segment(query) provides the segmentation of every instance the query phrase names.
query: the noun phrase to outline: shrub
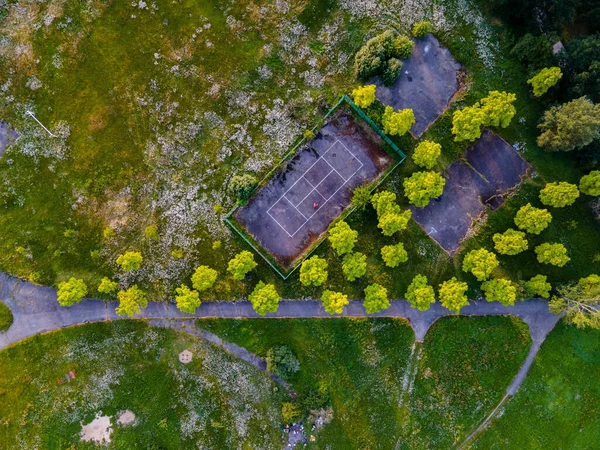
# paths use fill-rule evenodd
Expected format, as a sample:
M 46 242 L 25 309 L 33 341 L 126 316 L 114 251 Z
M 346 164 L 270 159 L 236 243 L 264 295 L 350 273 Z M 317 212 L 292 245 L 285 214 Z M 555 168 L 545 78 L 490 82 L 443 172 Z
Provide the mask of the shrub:
M 543 243 L 535 248 L 535 253 L 536 253 L 538 262 L 545 264 L 549 264 L 557 266 L 562 267 L 571 260 L 567 255 L 567 251 L 564 245 L 559 243 Z
M 490 302 L 493 301 L 500 301 L 504 306 L 514 305 L 517 295 L 517 288 L 510 280 L 501 278 L 499 279 L 495 279 L 484 282 L 481 286 L 482 291 L 484 291 L 485 299 Z
M 538 145 L 550 151 L 570 151 L 584 147 L 600 137 L 600 105 L 595 105 L 585 97 L 582 97 L 559 106 L 552 107 L 544 113 L 542 120 L 538 126 L 541 132 L 537 139 Z
M 283 345 L 271 347 L 268 351 L 265 359 L 267 364 L 267 371 L 284 379 L 296 373 L 300 370 L 300 363 L 290 348 Z
M 100 284 L 98 287 L 98 292 L 104 294 L 110 294 L 116 291 L 118 287 L 118 283 L 116 282 L 111 281 L 108 277 L 103 277 Z
M 115 230 L 110 227 L 105 227 L 103 230 L 103 238 L 105 239 L 109 239 L 115 236 Z
M 466 141 L 473 141 L 481 136 L 481 126 L 486 122 L 486 113 L 480 108 L 480 104 L 477 103 L 470 107 L 466 107 L 461 110 L 456 110 L 453 114 L 453 125 L 452 132 L 455 136 L 455 142 Z
M 339 292 L 329 291 L 331 290 L 325 290 L 322 295 L 322 299 L 325 311 L 331 314 L 341 314 L 345 306 L 349 303 L 348 296 Z
M 300 271 L 300 282 L 305 286 L 311 286 L 309 285 L 319 286 L 325 283 L 328 277 L 328 264 L 326 260 L 317 256 L 313 256 L 302 263 Z
M 330 229 L 328 239 L 332 247 L 336 252 L 340 256 L 352 251 L 357 240 L 358 232 L 351 229 L 347 223 L 343 221 L 338 222 Z
M 516 95 L 511 93 L 495 91 L 490 91 L 487 97 L 486 97 L 481 100 L 481 107 L 485 115 L 484 126 L 490 126 L 506 128 L 510 123 L 516 112 L 516 110 L 512 103 L 516 102 Z
M 387 289 L 384 287 L 376 283 L 374 283 L 366 287 L 364 291 L 365 296 L 364 301 L 364 305 L 365 309 L 368 314 L 372 314 L 389 308 L 390 303 L 387 297 Z
M 191 278 L 192 285 L 195 290 L 199 291 L 203 291 L 212 288 L 217 279 L 218 275 L 217 271 L 205 265 L 202 265 L 197 267 Z M 245 272 L 242 278 L 245 276 Z
M 308 141 L 312 140 L 315 136 L 314 132 L 312 130 L 306 129 L 303 134 L 303 138 L 307 141 Z
M 117 258 L 116 263 L 121 265 L 122 269 L 126 271 L 137 270 L 140 268 L 143 262 L 143 258 L 140 252 L 130 251 L 122 254 Z
M 144 233 L 147 238 L 152 240 L 156 240 L 159 239 L 158 227 L 155 225 L 149 225 L 149 226 L 145 228 Z
M 441 145 L 432 141 L 424 140 L 416 147 L 414 152 L 412 158 L 416 165 L 427 169 L 431 169 L 435 164 L 441 153 Z
M 435 300 L 435 293 L 433 287 L 427 284 L 428 281 L 426 276 L 418 274 L 414 277 L 405 294 L 407 300 L 412 306 L 420 311 L 426 311 Z
M 400 74 L 402 67 L 402 62 L 395 58 L 391 58 L 384 64 L 383 71 L 381 77 L 383 84 L 388 87 L 393 85 L 398 78 Z
M 383 261 L 385 262 L 386 266 L 393 268 L 397 267 L 400 263 L 404 263 L 408 260 L 408 256 L 407 252 L 404 247 L 403 243 L 397 243 L 399 244 L 385 246 L 381 249 L 381 253 Z
M 538 235 L 545 229 L 546 229 L 551 222 L 552 218 L 551 214 L 545 209 L 540 209 L 534 207 L 529 203 L 520 208 L 515 217 L 514 221 L 518 228 L 522 229 L 529 233 Z
M 561 182 L 557 183 L 548 183 L 540 192 L 539 198 L 544 205 L 555 207 L 563 207 L 572 205 L 579 196 L 579 191 L 576 185 L 565 182 Z
M 388 30 L 369 40 L 355 55 L 354 68 L 357 79 L 367 79 L 379 72 L 392 53 L 394 48 L 394 33 Z
M 132 285 L 127 291 L 118 291 L 117 297 L 119 301 L 119 305 L 115 311 L 117 315 L 125 315 L 132 317 L 148 305 L 148 300 L 146 294 L 135 285 Z
M 468 299 L 465 294 L 468 289 L 468 286 L 466 282 L 458 281 L 455 276 L 451 279 L 446 281 L 439 285 L 439 293 L 440 303 L 446 308 L 457 313 L 464 307 L 468 305 Z
M 497 233 L 493 235 L 493 240 L 495 244 L 495 249 L 498 253 L 506 255 L 516 255 L 528 249 L 528 243 L 524 232 L 513 230 L 515 229 L 509 229 L 502 233 Z
M 277 311 L 280 297 L 273 284 L 266 284 L 260 280 L 252 292 L 248 297 L 254 309 L 258 314 L 263 316 L 268 312 L 273 312 Z
M 254 261 L 254 256 L 251 252 L 247 251 L 243 251 L 235 255 L 230 261 L 229 260 L 227 271 L 231 273 L 233 279 L 238 280 L 243 280 L 248 272 L 249 272 L 259 265 Z
M 61 282 L 58 286 L 57 298 L 58 302 L 61 306 L 70 306 L 81 301 L 86 296 L 88 292 L 86 284 L 82 279 L 71 278 L 66 282 Z
M 406 59 L 410 57 L 414 46 L 414 42 L 407 36 L 403 35 L 399 35 L 394 39 L 393 50 L 393 56 L 400 59 Z
M 464 272 L 470 272 L 475 276 L 478 281 L 482 281 L 487 280 L 494 269 L 498 267 L 499 263 L 495 254 L 483 248 L 470 251 L 463 260 L 462 268 Z
M 579 188 L 581 192 L 587 195 L 594 196 L 600 196 L 600 170 L 595 170 L 582 177 L 580 181 Z
M 415 122 L 415 117 L 413 111 L 410 109 L 406 109 L 395 112 L 391 106 L 386 106 L 382 119 L 383 128 L 385 133 L 392 136 L 396 135 L 401 136 L 407 133 Z
M 289 424 L 295 422 L 301 415 L 300 411 L 296 405 L 292 403 L 288 402 L 284 402 L 282 405 L 281 416 L 282 414 L 282 419 L 284 423 Z
M 367 263 L 366 261 L 367 257 L 364 254 L 357 252 L 353 253 L 349 253 L 345 255 L 343 261 L 342 265 L 342 269 L 348 281 L 352 282 L 366 274 Z
M 222 242 L 219 240 L 217 240 L 212 243 L 212 250 L 219 250 L 222 246 Z
M 371 200 L 371 190 L 369 186 L 361 186 L 354 189 L 352 197 L 352 202 L 353 206 L 360 210 L 364 210 Z
M 412 35 L 416 38 L 423 38 L 427 35 L 432 32 L 432 24 L 428 21 L 420 21 L 413 24 L 412 31 Z
M 355 88 L 352 92 L 352 96 L 355 104 L 361 108 L 366 108 L 370 106 L 374 102 L 376 98 L 376 85 L 372 84 Z
M 184 251 L 181 249 L 175 249 L 171 251 L 171 256 L 174 258 L 178 259 L 182 259 L 184 256 Z
M 185 312 L 191 314 L 195 314 L 196 310 L 201 304 L 198 291 L 189 289 L 186 285 L 182 285 L 178 288 L 176 288 L 176 294 L 175 298 L 177 307 L 180 311 Z
M 546 93 L 552 86 L 556 85 L 563 75 L 560 67 L 553 67 L 549 68 L 544 68 L 534 76 L 526 81 L 531 85 L 533 89 L 534 96 L 539 97 Z
M 547 282 L 547 276 L 541 275 L 536 275 L 529 280 L 524 283 L 525 292 L 529 296 L 538 296 L 544 298 L 550 298 L 550 292 L 552 288 L 551 284 Z
M 257 181 L 255 177 L 249 174 L 244 174 L 240 175 L 235 175 L 230 179 L 229 184 L 229 190 L 240 200 L 245 200 L 249 197 L 257 183 Z
M 409 178 L 405 178 L 403 184 L 406 196 L 411 204 L 413 204 L 418 207 L 424 207 L 428 205 L 431 199 L 442 195 L 446 180 L 437 172 L 430 171 L 428 172 L 415 172 Z

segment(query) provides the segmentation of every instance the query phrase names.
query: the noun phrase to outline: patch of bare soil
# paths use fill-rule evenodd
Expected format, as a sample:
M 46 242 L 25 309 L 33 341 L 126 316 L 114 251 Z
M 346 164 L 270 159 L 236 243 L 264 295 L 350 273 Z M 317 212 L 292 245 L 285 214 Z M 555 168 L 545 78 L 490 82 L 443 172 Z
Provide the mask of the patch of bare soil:
M 95 419 L 88 424 L 83 426 L 80 435 L 82 441 L 89 441 L 101 444 L 110 443 L 111 439 L 110 438 L 112 431 L 110 419 L 110 416 L 102 416 L 96 415 Z

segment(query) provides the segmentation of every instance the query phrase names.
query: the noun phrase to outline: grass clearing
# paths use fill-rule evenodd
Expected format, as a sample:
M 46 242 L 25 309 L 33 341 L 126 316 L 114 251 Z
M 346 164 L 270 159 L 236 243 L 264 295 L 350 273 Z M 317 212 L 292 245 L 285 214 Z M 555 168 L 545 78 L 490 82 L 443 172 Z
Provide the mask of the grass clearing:
M 12 325 L 13 321 L 13 316 L 11 311 L 9 307 L 2 302 L 0 302 L 0 332 L 6 331 Z

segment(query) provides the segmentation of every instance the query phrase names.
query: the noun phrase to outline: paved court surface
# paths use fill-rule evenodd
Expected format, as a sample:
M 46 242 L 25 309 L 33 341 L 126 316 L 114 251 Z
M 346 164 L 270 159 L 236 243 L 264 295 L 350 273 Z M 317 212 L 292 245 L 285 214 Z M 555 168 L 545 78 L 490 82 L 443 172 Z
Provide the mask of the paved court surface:
M 489 130 L 484 130 L 480 139 L 467 149 L 463 157 L 466 162 L 458 160 L 447 169 L 445 176 L 447 180 L 442 197 L 433 200 L 424 208 L 411 207 L 413 219 L 418 223 L 426 233 L 451 255 L 457 252 L 461 242 L 467 235 L 475 219 L 483 214 L 487 207 L 495 210 L 502 204 L 507 193 L 518 186 L 531 167 L 507 142 Z
M 393 159 L 381 148 L 382 139 L 362 121 L 356 119 L 344 109 L 339 109 L 308 144 L 303 148 L 262 188 L 250 200 L 247 205 L 237 210 L 234 217 L 285 268 L 289 268 L 327 229 L 330 223 L 342 213 L 350 203 L 352 190 L 377 178 L 393 163 Z
M 462 66 L 455 61 L 448 50 L 440 46 L 439 41 L 431 33 L 424 38 L 416 40 L 411 57 L 404 61 L 401 73 L 397 81 L 390 87 L 386 87 L 378 76 L 374 78 L 368 83 L 377 85 L 376 96 L 385 105 L 390 105 L 397 109 L 411 108 L 415 115 L 416 122 L 411 129 L 412 135 L 419 137 L 447 108 L 450 101 L 459 88 L 457 75 Z
M 19 136 L 19 133 L 7 123 L 0 121 L 0 156 L 2 156 L 6 148 L 17 140 Z

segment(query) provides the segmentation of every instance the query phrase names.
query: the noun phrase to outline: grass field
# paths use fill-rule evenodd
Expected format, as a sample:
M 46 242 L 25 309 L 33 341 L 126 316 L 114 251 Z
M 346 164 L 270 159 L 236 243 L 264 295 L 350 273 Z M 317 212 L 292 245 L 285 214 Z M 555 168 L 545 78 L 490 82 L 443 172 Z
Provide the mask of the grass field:
M 556 449 L 567 448 L 588 449 L 597 448 L 600 434 L 600 424 L 596 413 L 600 398 L 600 332 L 596 330 L 581 330 L 559 323 L 545 341 L 527 378 L 515 397 L 507 404 L 501 416 L 477 439 L 472 448 L 477 449 Z
M 0 332 L 5 331 L 9 328 L 13 321 L 13 318 L 11 310 L 4 303 L 0 302 Z
M 9 120 L 24 136 L 0 161 L 0 229 L 0 269 L 51 286 L 72 276 L 85 279 L 93 296 L 102 276 L 117 278 L 123 288 L 135 283 L 148 290 L 152 299 L 166 299 L 201 263 L 215 267 L 222 274 L 214 289 L 205 293 L 205 299 L 243 297 L 261 280 L 274 283 L 285 298 L 320 296 L 320 290 L 302 287 L 295 275 L 284 283 L 264 261 L 244 282 L 236 282 L 224 272 L 230 257 L 248 246 L 223 225 L 223 215 L 235 202 L 227 190 L 230 176 L 247 171 L 260 178 L 270 170 L 304 130 L 311 127 L 342 93 L 348 93 L 356 83 L 352 73 L 353 55 L 367 39 L 389 27 L 406 32 L 416 19 L 432 18 L 439 40 L 468 71 L 467 89 L 452 106 L 422 137 L 440 142 L 444 150 L 436 169 L 445 170 L 466 148 L 466 143 L 454 143 L 450 131 L 453 110 L 473 103 L 494 89 L 517 93 L 517 115 L 509 127 L 498 131 L 510 144 L 518 143 L 537 174 L 503 207 L 491 213 L 477 236 L 466 243 L 465 248 L 492 247 L 491 235 L 511 226 L 515 211 L 528 200 L 538 205 L 537 191 L 546 182 L 560 180 L 576 182 L 583 173 L 570 156 L 543 152 L 535 145 L 536 122 L 544 106 L 530 98 L 525 72 L 507 55 L 515 40 L 499 21 L 485 15 L 472 0 L 420 1 L 366 8 L 350 0 L 339 3 L 315 1 L 227 4 L 215 1 L 203 2 L 103 3 L 28 2 L 18 9 L 11 0 L 0 22 L 0 82 L 4 95 L 0 99 L 0 120 Z M 435 285 L 455 275 L 469 282 L 471 297 L 479 294 L 474 278 L 460 271 L 461 253 L 452 260 L 414 222 L 401 237 L 386 238 L 377 230 L 374 211 L 369 207 L 364 213 L 354 213 L 348 222 L 361 233 L 356 250 L 368 254 L 368 277 L 346 284 L 339 259 L 325 243 L 316 252 L 330 259 L 329 287 L 359 298 L 366 283 L 377 282 L 387 286 L 392 297 L 402 297 L 413 275 L 423 272 Z M 545 273 L 554 284 L 600 271 L 598 226 L 583 196 L 572 207 L 552 211 L 555 217 L 549 229 L 531 242 L 554 241 L 566 244 L 572 261 L 561 270 L 538 265 L 532 250 L 518 257 L 502 257 L 499 273 L 515 279 Z M 385 267 L 379 254 L 380 247 L 400 240 L 406 244 L 410 262 L 394 270 Z M 141 250 L 146 262 L 137 273 L 121 273 L 114 259 L 126 250 Z M 409 158 L 381 187 L 398 193 L 403 206 L 402 179 L 417 169 Z M 39 119 L 62 137 L 52 140 L 23 111 L 33 109 Z M 410 136 L 395 140 L 409 156 L 416 143 Z M 146 238 L 144 231 L 150 225 L 158 226 L 159 239 Z M 213 242 L 221 241 L 223 246 L 214 251 Z

